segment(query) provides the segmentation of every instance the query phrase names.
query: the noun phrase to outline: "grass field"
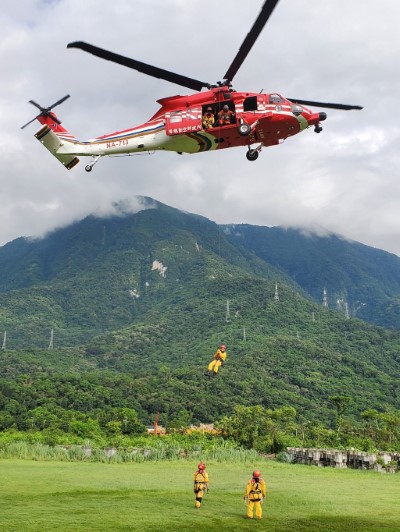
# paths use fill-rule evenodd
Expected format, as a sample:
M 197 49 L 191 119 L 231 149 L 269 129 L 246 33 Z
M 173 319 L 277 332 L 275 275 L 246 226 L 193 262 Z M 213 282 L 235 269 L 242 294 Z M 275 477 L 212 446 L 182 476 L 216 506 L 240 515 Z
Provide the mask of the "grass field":
M 12 460 L 0 460 L 0 531 L 179 531 L 244 531 L 249 530 L 288 531 L 400 531 L 400 474 L 395 475 L 361 471 L 325 469 L 298 465 L 281 464 L 270 461 L 250 465 L 240 464 L 207 463 L 210 480 L 210 489 L 200 510 L 194 509 L 194 495 L 192 491 L 192 478 L 197 462 L 151 462 L 128 464 L 114 464 Z M 254 466 L 260 468 L 267 483 L 268 494 L 264 507 L 263 521 L 246 521 L 243 493 Z

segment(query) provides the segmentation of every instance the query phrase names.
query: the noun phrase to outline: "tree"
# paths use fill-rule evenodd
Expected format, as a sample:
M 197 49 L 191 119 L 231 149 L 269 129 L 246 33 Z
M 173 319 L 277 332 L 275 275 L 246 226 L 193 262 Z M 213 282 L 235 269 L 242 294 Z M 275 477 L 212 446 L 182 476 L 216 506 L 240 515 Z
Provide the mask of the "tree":
M 352 401 L 352 397 L 348 396 L 340 395 L 335 396 L 330 396 L 329 401 L 333 403 L 337 410 L 336 431 L 338 439 L 340 433 L 343 421 L 343 416 L 349 405 Z

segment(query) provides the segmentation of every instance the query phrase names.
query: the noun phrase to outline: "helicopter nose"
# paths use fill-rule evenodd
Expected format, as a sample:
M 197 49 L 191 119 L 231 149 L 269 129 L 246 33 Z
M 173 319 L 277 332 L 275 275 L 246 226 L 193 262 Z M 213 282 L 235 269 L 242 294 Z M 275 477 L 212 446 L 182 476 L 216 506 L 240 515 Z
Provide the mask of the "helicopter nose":
M 326 120 L 327 116 L 328 115 L 324 112 L 320 112 L 319 115 L 319 120 L 322 121 Z

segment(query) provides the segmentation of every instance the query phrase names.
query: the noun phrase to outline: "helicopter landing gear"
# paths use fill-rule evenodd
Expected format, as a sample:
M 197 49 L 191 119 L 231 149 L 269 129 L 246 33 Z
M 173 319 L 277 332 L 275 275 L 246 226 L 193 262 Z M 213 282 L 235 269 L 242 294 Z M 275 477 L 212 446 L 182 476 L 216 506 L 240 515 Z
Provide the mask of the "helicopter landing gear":
M 243 122 L 239 125 L 238 129 L 238 133 L 242 136 L 246 136 L 249 135 L 251 131 L 251 127 L 247 123 Z
M 251 126 L 245 122 L 241 118 L 240 120 L 240 124 L 237 129 L 238 129 L 238 133 L 242 136 L 247 136 L 251 134 L 255 129 L 259 122 L 259 120 L 256 120 Z
M 87 165 L 85 167 L 86 172 L 91 172 L 93 167 L 98 161 L 101 156 L 99 155 L 97 156 L 93 156 L 93 158 L 91 162 Z
M 249 149 L 246 154 L 246 158 L 250 161 L 254 161 L 258 158 L 260 150 L 256 149 Z
M 316 124 L 314 128 L 314 132 L 316 133 L 320 133 L 323 129 L 319 124 Z

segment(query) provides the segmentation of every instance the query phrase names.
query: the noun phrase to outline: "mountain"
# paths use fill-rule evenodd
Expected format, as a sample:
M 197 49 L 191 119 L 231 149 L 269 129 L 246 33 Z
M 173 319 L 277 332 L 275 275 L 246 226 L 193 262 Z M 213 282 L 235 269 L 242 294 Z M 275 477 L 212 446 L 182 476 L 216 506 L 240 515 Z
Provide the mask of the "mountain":
M 231 244 L 216 224 L 200 216 L 182 212 L 143 197 L 140 212 L 126 213 L 120 205 L 116 206 L 116 214 L 105 218 L 90 216 L 79 222 L 55 231 L 44 238 L 36 240 L 20 238 L 0 248 L 0 330 L 7 331 L 9 345 L 15 347 L 45 346 L 49 341 L 52 328 L 58 346 L 80 345 L 93 335 L 123 327 L 143 318 L 153 305 L 165 297 L 173 299 L 187 294 L 189 300 L 194 286 L 202 285 L 205 280 L 218 276 L 227 280 L 234 275 L 270 279 L 294 285 L 289 276 L 269 265 L 247 250 Z
M 389 328 L 400 328 L 400 258 L 393 254 L 355 242 L 334 234 L 323 236 L 301 230 L 276 227 L 262 227 L 243 224 L 222 226 L 224 233 L 233 244 L 243 246 L 263 260 L 285 272 L 309 294 L 315 301 L 322 302 L 324 289 L 326 289 L 329 308 L 335 308 L 366 321 Z
M 116 205 L 114 215 L 106 217 L 91 216 L 37 240 L 20 238 L 0 248 L 0 331 L 7 331 L 7 347 L 0 354 L 0 402 L 11 411 L 2 426 L 12 423 L 14 412 L 20 412 L 21 426 L 27 425 L 31 410 L 47 404 L 50 410 L 71 408 L 98 416 L 100 410 L 119 407 L 134 408 L 146 422 L 159 410 L 165 418 L 208 422 L 233 412 L 234 406 L 260 404 L 269 409 L 292 404 L 306 419 L 333 420 L 329 396 L 352 396 L 351 412 L 355 414 L 371 407 L 383 411 L 400 408 L 400 331 L 384 329 L 332 309 L 321 307 L 319 289 L 311 290 L 316 278 L 322 287 L 329 278 L 349 289 L 368 295 L 370 289 L 387 296 L 389 286 L 396 287 L 396 257 L 333 236 L 325 239 L 274 228 L 275 240 L 266 244 L 268 231 L 248 226 L 220 226 L 201 216 L 183 212 L 143 197 L 139 212 L 126 212 L 123 205 Z M 217 345 L 222 341 L 228 345 L 228 361 L 217 380 L 205 382 L 204 372 Z M 333 259 L 345 253 L 356 272 L 352 286 L 340 261 Z M 302 260 L 301 267 L 291 267 L 290 254 Z M 51 328 L 54 332 L 54 349 L 47 350 Z M 278 236 L 291 238 L 280 244 Z M 380 271 L 378 256 L 384 259 Z M 304 281 L 309 269 L 309 285 Z M 324 278 L 328 267 L 332 274 Z M 270 261 L 263 255 L 271 252 Z

